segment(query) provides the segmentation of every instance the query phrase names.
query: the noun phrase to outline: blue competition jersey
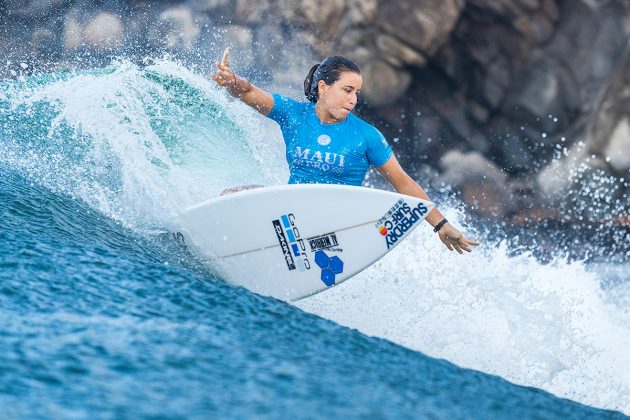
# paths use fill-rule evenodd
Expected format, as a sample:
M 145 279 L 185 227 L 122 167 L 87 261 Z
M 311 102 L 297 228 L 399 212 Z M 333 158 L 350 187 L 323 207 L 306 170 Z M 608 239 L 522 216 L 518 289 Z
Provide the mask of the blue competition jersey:
M 290 171 L 289 184 L 310 183 L 361 185 L 370 164 L 378 167 L 386 163 L 392 154 L 392 150 L 383 136 L 376 128 L 351 113 L 344 121 L 334 124 L 322 124 L 315 113 L 315 104 L 299 102 L 277 94 L 273 94 L 274 106 L 268 116 L 280 125 L 286 146 L 286 156 Z

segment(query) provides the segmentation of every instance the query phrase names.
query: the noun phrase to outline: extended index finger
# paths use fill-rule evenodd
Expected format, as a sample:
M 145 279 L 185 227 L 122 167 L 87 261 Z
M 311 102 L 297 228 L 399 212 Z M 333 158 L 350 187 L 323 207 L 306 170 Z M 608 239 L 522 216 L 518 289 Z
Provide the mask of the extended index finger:
M 466 239 L 465 240 L 465 241 L 468 245 L 479 246 L 480 244 L 480 242 L 472 240 Z
M 227 47 L 224 51 L 222 60 L 221 64 L 222 64 L 225 66 L 229 66 L 228 60 L 229 52 L 229 47 Z

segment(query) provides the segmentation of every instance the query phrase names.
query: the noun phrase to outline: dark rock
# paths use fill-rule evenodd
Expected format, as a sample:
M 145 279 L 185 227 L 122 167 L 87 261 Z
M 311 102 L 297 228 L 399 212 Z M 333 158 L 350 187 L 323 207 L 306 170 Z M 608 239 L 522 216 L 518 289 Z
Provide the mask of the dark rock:
M 486 70 L 486 76 L 483 85 L 483 97 L 490 108 L 497 108 L 503 101 L 508 90 L 511 86 L 512 77 L 511 76 L 509 63 L 507 58 L 499 55 L 495 60 L 488 64 Z
M 117 50 L 123 46 L 124 34 L 124 28 L 120 18 L 110 13 L 105 12 L 101 12 L 82 28 L 83 41 L 85 45 L 96 50 L 105 51 Z
M 308 0 L 278 0 L 277 6 L 283 18 L 295 25 L 312 33 L 317 35 L 319 42 L 326 41 L 330 39 L 337 34 L 346 6 L 346 0 L 331 0 L 324 2 L 315 2 Z
M 404 67 L 405 65 L 420 66 L 424 65 L 426 63 L 426 59 L 421 52 L 402 43 L 396 39 L 386 34 L 380 34 L 376 36 L 375 43 L 377 54 L 394 67 Z
M 224 17 L 234 16 L 234 1 L 230 0 L 189 0 L 185 2 L 184 1 L 184 5 L 193 11 L 209 13 L 213 16 L 217 17 L 220 15 L 224 15 Z
M 509 121 L 503 118 L 495 118 L 490 125 L 492 128 L 489 135 L 490 150 L 489 154 L 496 163 L 503 169 L 511 173 L 519 168 L 534 168 L 535 157 L 531 143 L 522 130 L 513 128 Z
M 623 191 L 617 177 L 611 173 L 608 166 L 603 160 L 591 157 L 586 159 L 574 170 L 571 185 L 564 193 L 561 202 L 561 207 L 564 214 L 580 222 L 589 222 L 598 224 L 616 214 L 624 208 L 628 208 L 629 203 L 619 201 L 623 196 Z
M 588 151 L 606 161 L 614 171 L 621 175 L 626 175 L 630 170 L 630 44 L 621 59 L 615 75 L 611 78 L 598 103 L 587 130 L 589 136 Z
M 194 14 L 190 8 L 183 6 L 179 6 L 164 10 L 157 16 L 157 20 L 149 27 L 148 34 L 148 40 L 159 48 L 180 52 L 181 51 L 190 51 L 196 44 L 201 32 L 200 24 L 196 20 Z
M 269 24 L 256 28 L 254 32 L 254 41 L 256 57 L 257 62 L 261 64 L 265 68 L 272 69 L 276 67 L 278 63 L 284 60 L 282 53 L 282 49 L 286 47 L 287 41 L 283 32 L 278 26 Z M 306 75 L 306 69 L 303 74 Z
M 464 5 L 464 1 L 452 0 L 424 0 L 417 2 L 405 0 L 395 2 L 383 1 L 379 2 L 379 24 L 385 32 L 402 43 L 419 50 L 423 55 L 433 55 L 447 40 L 460 15 Z
M 490 114 L 489 110 L 485 107 L 474 100 L 470 100 L 466 107 L 469 116 L 470 116 L 478 123 L 483 123 L 487 122 Z
M 350 24 L 363 26 L 373 22 L 378 18 L 378 6 L 379 0 L 349 0 L 347 15 Z
M 440 189 L 438 185 L 440 174 L 433 166 L 426 164 L 418 164 L 417 162 L 405 167 L 406 171 L 424 188 Z
M 246 23 L 255 26 L 259 26 L 261 22 L 267 23 L 271 24 L 273 19 L 266 19 L 273 10 L 270 0 L 259 0 L 255 1 L 247 0 L 237 0 L 235 6 L 235 11 L 234 13 L 237 21 Z
M 41 55 L 53 53 L 58 50 L 58 39 L 53 31 L 49 29 L 45 28 L 39 28 L 34 31 L 31 37 L 31 50 L 37 54 L 41 54 Z
M 57 13 L 71 3 L 71 0 L 4 0 L 2 7 L 7 15 L 17 17 L 29 19 L 36 19 L 45 18 Z
M 272 23 L 255 28 L 253 32 L 253 42 L 252 46 L 256 64 L 255 75 L 256 80 L 272 80 L 273 90 L 294 95 L 302 95 L 303 82 L 309 69 L 315 64 L 321 61 L 323 57 L 311 54 L 311 45 L 305 44 L 305 40 L 297 31 L 288 30 Z
M 532 65 L 527 75 L 520 81 L 520 85 L 513 92 L 506 102 L 505 109 L 506 114 L 511 116 L 514 120 L 536 125 L 548 133 L 553 133 L 559 128 L 552 119 L 565 117 L 564 96 L 568 89 L 562 84 L 563 79 L 561 75 L 564 70 L 558 63 L 552 60 L 548 60 Z
M 63 39 L 64 49 L 66 54 L 70 54 L 75 51 L 81 48 L 83 39 L 82 38 L 82 31 L 83 29 L 81 24 L 75 16 L 69 14 L 64 21 L 64 28 Z
M 554 32 L 554 23 L 545 15 L 541 13 L 530 15 L 520 15 L 514 22 L 514 27 L 526 37 L 533 44 L 541 44 L 549 40 L 552 36 Z
M 535 208 L 539 208 L 542 204 L 538 195 L 535 180 L 530 177 L 526 168 L 522 168 L 523 170 L 508 180 L 507 185 L 513 200 L 515 213 L 526 213 Z
M 367 100 L 375 106 L 383 106 L 391 104 L 399 99 L 411 84 L 411 75 L 408 71 L 401 69 L 397 69 L 382 61 L 376 60 L 369 63 L 362 68 L 363 82 L 363 93 Z
M 566 191 L 570 188 L 577 169 L 586 156 L 586 150 L 583 142 L 579 142 L 568 149 L 559 159 L 555 159 L 536 175 L 537 188 L 549 201 L 555 205 L 562 202 Z
M 254 64 L 255 55 L 253 41 L 254 41 L 253 32 L 249 27 L 240 25 L 228 25 L 221 30 L 222 34 L 222 39 L 223 45 L 230 48 L 231 60 L 231 64 L 235 68 L 241 69 L 250 67 Z
M 465 154 L 458 151 L 450 151 L 443 156 L 440 161 L 440 166 L 443 172 L 439 178 L 439 182 L 451 186 L 461 192 L 462 199 L 475 211 L 485 216 L 497 219 L 503 218 L 514 211 L 515 207 L 510 189 L 507 184 L 508 176 L 478 152 L 472 152 Z
M 545 15 L 553 22 L 557 22 L 560 17 L 560 11 L 556 1 L 552 0 L 542 0 L 542 10 Z
M 86 52 L 95 53 L 105 56 L 114 54 L 124 48 L 125 34 L 125 28 L 122 18 L 116 14 L 86 4 L 74 6 L 63 18 L 63 45 L 65 57 L 69 58 L 75 56 L 82 55 Z
M 626 116 L 618 121 L 612 132 L 607 145 L 602 153 L 610 167 L 619 174 L 628 174 L 630 171 L 630 119 Z

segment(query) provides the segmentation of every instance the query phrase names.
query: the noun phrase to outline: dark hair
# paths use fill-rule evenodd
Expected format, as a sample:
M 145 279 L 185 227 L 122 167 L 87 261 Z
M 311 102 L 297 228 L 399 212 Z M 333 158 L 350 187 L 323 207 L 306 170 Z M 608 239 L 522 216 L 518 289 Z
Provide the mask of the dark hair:
M 311 68 L 304 82 L 304 92 L 307 99 L 311 102 L 317 102 L 319 97 L 318 86 L 318 81 L 323 80 L 327 85 L 331 85 L 339 80 L 342 72 L 348 71 L 361 74 L 357 65 L 349 59 L 342 56 L 330 56 L 319 64 L 317 64 Z

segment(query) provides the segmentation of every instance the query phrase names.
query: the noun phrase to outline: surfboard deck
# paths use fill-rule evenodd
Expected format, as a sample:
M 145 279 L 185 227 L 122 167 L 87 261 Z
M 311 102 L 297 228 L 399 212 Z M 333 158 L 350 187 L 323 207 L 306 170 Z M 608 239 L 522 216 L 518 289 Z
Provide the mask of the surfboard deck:
M 174 236 L 229 283 L 243 286 L 257 293 L 291 301 L 323 291 L 346 280 L 372 264 L 392 249 L 424 219 L 435 205 L 431 202 L 392 192 L 352 186 L 317 184 L 303 184 L 267 187 L 243 191 L 207 200 L 186 210 L 175 224 Z

